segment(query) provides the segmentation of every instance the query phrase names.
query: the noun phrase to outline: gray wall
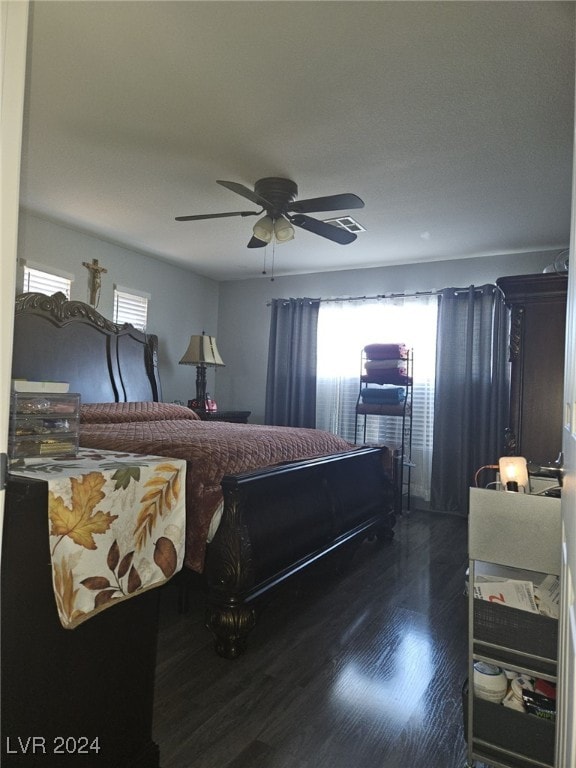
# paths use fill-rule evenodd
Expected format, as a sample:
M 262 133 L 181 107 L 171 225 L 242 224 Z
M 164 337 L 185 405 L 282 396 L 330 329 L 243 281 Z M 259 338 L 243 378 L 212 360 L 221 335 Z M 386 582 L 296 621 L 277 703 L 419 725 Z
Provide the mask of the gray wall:
M 159 335 L 159 361 L 164 400 L 187 400 L 195 395 L 195 367 L 179 366 L 178 361 L 186 349 L 190 335 L 203 331 L 217 336 L 218 348 L 227 367 L 208 372 L 208 389 L 216 398 L 220 408 L 251 410 L 253 423 L 263 422 L 270 310 L 268 304 L 272 299 L 304 296 L 326 298 L 435 290 L 450 286 L 461 287 L 493 282 L 502 275 L 540 272 L 552 262 L 556 253 L 517 254 L 366 269 L 283 277 L 217 282 L 148 255 L 124 248 L 21 210 L 18 252 L 18 258 L 73 274 L 72 299 L 88 301 L 88 272 L 82 264 L 96 258 L 108 271 L 103 277 L 99 311 L 108 318 L 112 317 L 114 284 L 150 293 L 148 331 Z
M 473 284 L 493 283 L 499 276 L 540 272 L 553 261 L 555 254 L 547 253 L 518 254 L 367 269 L 284 277 L 278 277 L 273 281 L 264 277 L 250 280 L 222 282 L 220 288 L 218 331 L 218 347 L 227 367 L 218 371 L 216 394 L 219 406 L 252 411 L 251 422 L 260 423 L 264 417 L 265 387 L 270 310 L 267 305 L 273 298 L 306 297 L 326 298 L 435 290 L 450 286 L 463 287 Z
M 81 264 L 96 258 L 107 271 L 102 277 L 102 288 L 98 311 L 110 320 L 113 315 L 113 291 L 115 285 L 139 290 L 150 294 L 148 321 L 148 331 L 159 336 L 159 362 L 164 400 L 171 401 L 177 399 L 185 402 L 195 395 L 195 366 L 180 366 L 178 362 L 187 347 L 190 335 L 200 333 L 204 330 L 211 335 L 217 335 L 218 283 L 150 256 L 126 249 L 81 232 L 21 211 L 19 230 L 18 258 L 47 267 L 54 267 L 74 275 L 71 293 L 71 299 L 88 301 L 88 270 Z M 214 392 L 213 372 L 209 372 L 208 390 Z M 22 288 L 19 280 L 17 290 Z

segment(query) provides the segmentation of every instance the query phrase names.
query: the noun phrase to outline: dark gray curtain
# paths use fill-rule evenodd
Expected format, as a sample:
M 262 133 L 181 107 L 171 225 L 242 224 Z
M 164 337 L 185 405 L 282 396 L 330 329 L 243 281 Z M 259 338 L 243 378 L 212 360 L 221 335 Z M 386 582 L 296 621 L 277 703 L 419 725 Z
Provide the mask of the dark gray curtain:
M 265 411 L 265 423 L 272 425 L 289 426 L 314 428 L 316 420 L 316 379 L 317 327 L 320 299 L 299 298 L 297 299 L 276 299 L 272 301 L 272 310 L 269 345 Z
M 508 336 L 508 314 L 500 290 L 492 284 L 464 289 L 447 288 L 440 293 L 438 317 L 434 425 L 431 490 L 431 509 L 467 514 L 469 487 L 473 485 L 475 472 L 484 465 L 497 463 L 504 450 L 504 430 L 508 423 L 509 393 Z

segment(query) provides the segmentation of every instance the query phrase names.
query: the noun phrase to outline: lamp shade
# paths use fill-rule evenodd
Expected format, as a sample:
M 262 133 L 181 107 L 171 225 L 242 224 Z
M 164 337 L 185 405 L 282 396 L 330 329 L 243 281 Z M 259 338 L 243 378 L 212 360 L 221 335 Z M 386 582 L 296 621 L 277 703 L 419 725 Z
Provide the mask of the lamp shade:
M 179 362 L 181 364 L 211 366 L 223 366 L 225 365 L 218 351 L 215 337 L 203 334 L 201 335 L 192 335 L 187 349 L 183 356 Z
M 274 232 L 274 222 L 270 216 L 265 216 L 256 222 L 253 228 L 253 233 L 256 238 L 266 243 L 270 243 Z
M 294 229 L 289 221 L 284 216 L 280 216 L 274 223 L 274 232 L 277 242 L 285 242 L 294 239 Z
M 517 490 L 519 486 L 527 489 L 529 481 L 527 466 L 527 460 L 523 457 L 512 457 L 508 456 L 499 458 L 499 470 L 501 483 L 508 490 Z

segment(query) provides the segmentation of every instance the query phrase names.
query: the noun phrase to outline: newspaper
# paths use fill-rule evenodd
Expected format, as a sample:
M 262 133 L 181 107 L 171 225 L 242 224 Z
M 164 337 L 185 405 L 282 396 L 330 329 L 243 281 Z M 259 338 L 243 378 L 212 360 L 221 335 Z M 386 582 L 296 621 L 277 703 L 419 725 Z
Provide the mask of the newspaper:
M 475 580 L 474 593 L 475 598 L 535 613 L 539 613 L 551 618 L 559 618 L 559 600 L 560 586 L 558 577 L 554 575 L 546 575 L 536 585 L 533 581 L 513 579 L 490 574 L 491 575 L 477 575 Z
M 535 589 L 535 591 L 538 602 L 540 613 L 551 618 L 559 619 L 560 609 L 560 585 L 559 578 L 554 575 L 548 575 Z
M 533 583 L 529 581 L 509 580 L 483 581 L 476 581 L 474 587 L 474 597 L 480 599 L 535 613 L 540 613 L 536 601 Z

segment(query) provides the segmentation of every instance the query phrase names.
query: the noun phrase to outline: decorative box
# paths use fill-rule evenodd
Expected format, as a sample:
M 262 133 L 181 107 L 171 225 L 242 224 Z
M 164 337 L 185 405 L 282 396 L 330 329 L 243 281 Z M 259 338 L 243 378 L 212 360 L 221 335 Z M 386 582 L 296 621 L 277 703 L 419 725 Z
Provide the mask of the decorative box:
M 11 396 L 10 422 L 8 448 L 10 461 L 27 458 L 77 453 L 79 441 L 79 423 L 80 395 L 75 393 L 67 394 L 46 393 L 36 394 L 13 392 Z

